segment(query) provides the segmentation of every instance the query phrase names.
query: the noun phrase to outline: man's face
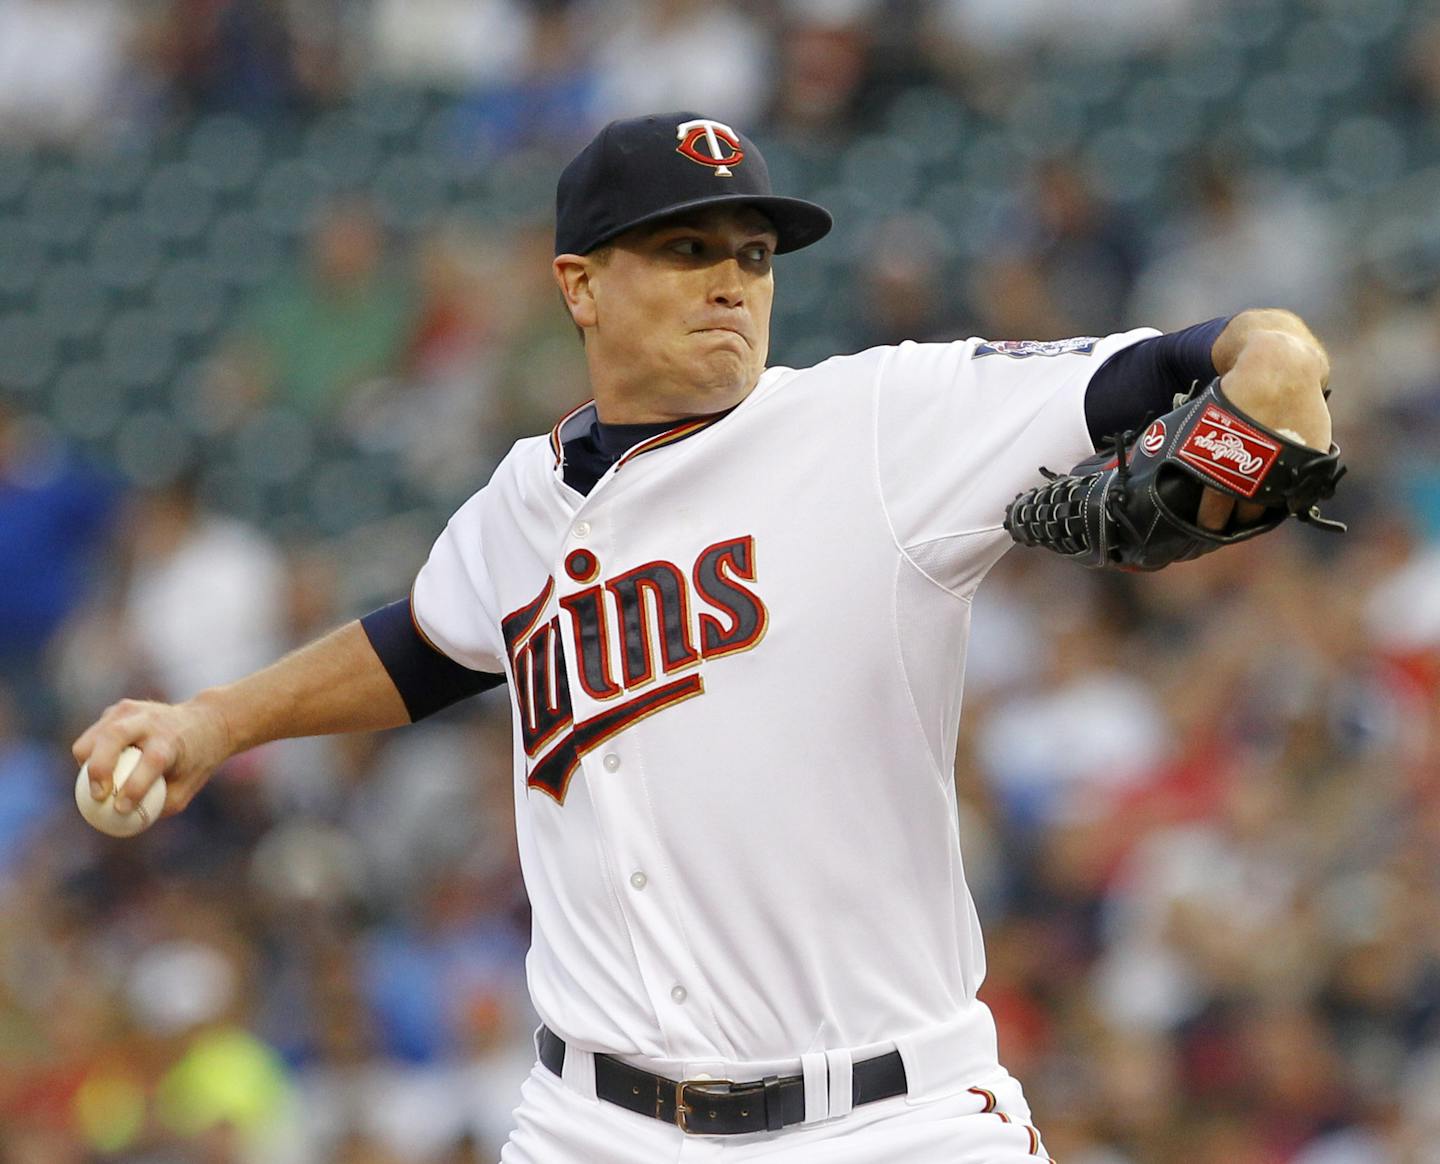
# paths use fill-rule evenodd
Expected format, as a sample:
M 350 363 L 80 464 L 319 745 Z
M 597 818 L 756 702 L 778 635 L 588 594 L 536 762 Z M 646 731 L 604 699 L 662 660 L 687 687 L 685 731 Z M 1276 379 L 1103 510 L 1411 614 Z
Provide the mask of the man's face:
M 588 279 L 594 324 L 585 319 L 587 351 L 599 403 L 612 405 L 606 419 L 670 419 L 722 410 L 739 402 L 754 386 L 766 364 L 773 291 L 771 260 L 778 236 L 767 218 L 747 206 L 711 207 L 629 231 L 615 239 L 608 256 L 590 265 Z

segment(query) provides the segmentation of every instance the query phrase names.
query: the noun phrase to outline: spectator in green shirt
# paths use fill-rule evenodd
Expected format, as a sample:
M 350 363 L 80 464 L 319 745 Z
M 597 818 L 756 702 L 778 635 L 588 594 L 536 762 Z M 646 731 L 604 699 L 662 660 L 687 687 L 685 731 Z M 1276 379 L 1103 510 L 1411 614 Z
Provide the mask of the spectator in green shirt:
M 371 209 L 363 202 L 343 202 L 328 207 L 318 219 L 309 242 L 306 262 L 257 297 L 242 328 L 238 354 L 259 397 L 290 404 L 316 419 L 335 415 L 357 385 L 400 372 L 414 325 L 415 303 L 411 288 L 386 262 L 384 234 Z

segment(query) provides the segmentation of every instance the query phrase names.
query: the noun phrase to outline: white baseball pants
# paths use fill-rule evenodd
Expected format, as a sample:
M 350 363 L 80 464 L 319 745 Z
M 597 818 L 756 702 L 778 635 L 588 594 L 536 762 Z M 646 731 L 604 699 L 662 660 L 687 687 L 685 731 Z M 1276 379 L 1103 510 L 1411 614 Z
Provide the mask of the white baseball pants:
M 537 1063 L 523 1086 L 516 1126 L 502 1152 L 500 1164 L 745 1164 L 757 1160 L 772 1164 L 896 1164 L 1034 1164 L 1048 1160 L 1018 1082 L 1002 1071 L 960 1092 L 919 1101 L 902 1096 L 866 1104 L 835 1120 L 787 1128 L 779 1132 L 719 1137 L 688 1136 L 678 1128 L 582 1094 Z

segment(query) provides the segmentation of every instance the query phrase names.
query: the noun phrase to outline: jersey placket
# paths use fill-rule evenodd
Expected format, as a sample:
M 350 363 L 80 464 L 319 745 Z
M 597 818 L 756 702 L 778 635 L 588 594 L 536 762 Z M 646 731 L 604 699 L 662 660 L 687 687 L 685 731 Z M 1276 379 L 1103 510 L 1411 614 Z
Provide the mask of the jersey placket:
M 625 704 L 631 693 L 624 690 L 611 699 L 600 699 L 587 688 L 573 619 L 563 609 L 564 598 L 604 582 L 600 563 L 626 564 L 640 560 L 613 531 L 607 503 L 615 488 L 613 467 L 579 507 L 563 542 L 553 576 L 564 585 L 557 587 L 567 685 L 576 723 L 579 763 L 594 811 L 595 843 L 600 847 L 612 897 L 624 917 L 641 981 L 667 1057 L 679 1057 L 702 1048 L 714 1048 L 717 1037 L 698 966 L 684 936 L 683 905 L 666 851 L 653 820 L 646 788 L 647 772 L 643 748 L 644 719 L 589 744 L 585 726 Z M 617 659 L 623 646 L 616 632 L 616 618 L 607 619 L 610 659 Z M 591 576 L 586 554 L 594 558 L 597 576 Z M 662 680 L 651 680 L 643 690 L 653 692 Z

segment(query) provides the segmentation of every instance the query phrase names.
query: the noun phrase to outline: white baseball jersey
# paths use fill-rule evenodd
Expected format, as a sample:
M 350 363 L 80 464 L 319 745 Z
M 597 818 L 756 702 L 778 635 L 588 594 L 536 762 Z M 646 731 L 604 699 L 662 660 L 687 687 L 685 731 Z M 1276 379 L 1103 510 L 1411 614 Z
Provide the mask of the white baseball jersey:
M 962 868 L 952 776 L 972 592 L 1012 541 L 1001 526 L 1005 505 L 1047 465 L 1063 470 L 1091 453 L 1083 400 L 1088 379 L 1110 354 L 1155 331 L 1048 343 L 903 344 L 830 360 L 810 369 L 771 368 L 730 414 L 682 424 L 629 450 L 585 497 L 562 481 L 562 442 L 593 423 L 593 405 L 572 412 L 549 437 L 519 441 L 486 486 L 455 514 L 414 584 L 415 622 L 442 652 L 472 669 L 506 673 L 512 694 L 519 849 L 535 924 L 527 977 L 540 1018 L 575 1046 L 656 1060 L 755 1062 L 871 1045 L 963 1018 L 993 1057 L 994 1025 L 975 995 L 985 970 L 981 934 Z

